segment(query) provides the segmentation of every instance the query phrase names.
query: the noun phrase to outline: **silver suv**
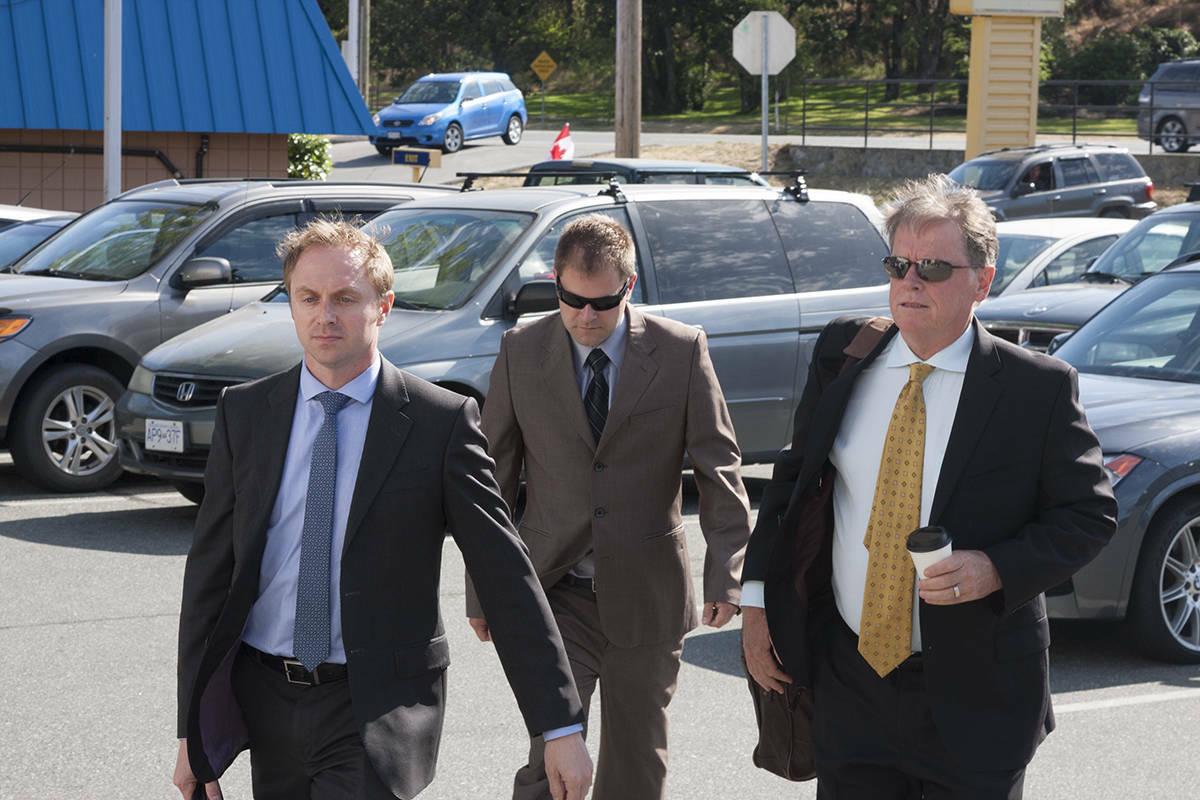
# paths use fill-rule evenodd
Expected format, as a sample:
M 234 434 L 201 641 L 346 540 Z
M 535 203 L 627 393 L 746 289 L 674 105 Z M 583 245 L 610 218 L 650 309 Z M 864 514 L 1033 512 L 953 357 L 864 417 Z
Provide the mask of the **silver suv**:
M 879 231 L 880 215 L 869 197 L 845 192 L 795 189 L 791 193 L 760 186 L 623 185 L 606 188 L 585 185 L 484 191 L 409 203 L 379 216 L 369 224 L 381 230 L 395 266 L 396 304 L 381 333 L 380 348 L 387 359 L 421 377 L 483 401 L 502 333 L 525 319 L 558 307 L 552 275 L 554 250 L 563 226 L 582 213 L 610 214 L 630 229 L 636 242 L 639 275 L 633 300 L 642 310 L 703 327 L 746 461 L 771 459 L 789 439 L 790 424 L 818 331 L 832 318 L 849 313 L 886 313 L 888 287 L 879 259 L 889 251 Z M 302 357 L 284 293 L 274 295 L 168 341 L 144 356 L 117 408 L 121 455 L 125 468 L 170 479 L 190 498 L 198 498 L 221 388 L 287 368 Z
M 1073 216 L 1098 216 L 1140 219 L 1154 211 L 1153 184 L 1135 158 L 1124 148 L 1107 145 L 1048 144 L 1028 147 L 1009 147 L 983 153 L 953 169 L 948 175 L 953 181 L 977 189 L 998 221 L 1028 217 Z
M 18 472 L 43 487 L 59 491 L 90 491 L 106 486 L 120 475 L 113 408 L 141 355 L 164 340 L 263 296 L 279 282 L 282 270 L 273 250 L 282 234 L 316 215 L 332 213 L 368 217 L 411 198 L 447 193 L 437 188 L 295 181 L 217 179 L 156 182 L 125 193 L 83 215 L 0 274 L 0 443 L 7 444 Z
M 1137 124 L 1139 138 L 1152 141 L 1168 153 L 1184 152 L 1200 139 L 1200 58 L 1178 60 L 1161 64 L 1143 87 L 1138 97 L 1139 109 Z

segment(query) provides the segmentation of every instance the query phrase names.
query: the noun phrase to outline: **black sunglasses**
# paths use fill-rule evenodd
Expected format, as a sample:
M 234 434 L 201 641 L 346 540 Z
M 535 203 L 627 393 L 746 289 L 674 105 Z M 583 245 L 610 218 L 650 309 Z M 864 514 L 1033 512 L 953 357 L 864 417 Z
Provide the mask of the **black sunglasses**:
M 597 312 L 610 310 L 617 307 L 629 289 L 631 279 L 627 279 L 620 291 L 614 295 L 592 298 L 580 296 L 566 290 L 562 287 L 560 279 L 555 277 L 558 298 L 568 306 L 575 309 L 582 309 L 589 304 Z
M 881 259 L 886 273 L 891 277 L 900 280 L 904 279 L 910 267 L 915 267 L 917 276 L 922 280 L 928 282 L 940 282 L 949 279 L 954 269 L 969 269 L 974 267 L 967 265 L 955 265 L 939 259 L 921 259 L 913 260 L 898 256 L 886 256 Z

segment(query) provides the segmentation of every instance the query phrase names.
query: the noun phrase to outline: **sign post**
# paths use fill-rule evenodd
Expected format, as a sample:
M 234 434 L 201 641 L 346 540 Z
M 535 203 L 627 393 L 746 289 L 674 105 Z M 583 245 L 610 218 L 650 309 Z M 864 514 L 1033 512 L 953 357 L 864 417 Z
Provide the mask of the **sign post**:
M 733 33 L 733 56 L 751 74 L 761 75 L 761 92 L 762 170 L 768 170 L 768 119 L 769 115 L 768 84 L 769 75 L 778 74 L 795 56 L 795 30 L 782 15 L 775 11 L 754 11 L 746 15 L 735 27 Z
M 441 166 L 441 151 L 437 150 L 413 148 L 409 149 L 393 148 L 392 153 L 393 164 L 410 166 L 412 168 L 413 182 L 419 182 L 422 168 L 433 167 L 437 168 Z
M 541 82 L 541 128 L 545 129 L 545 80 L 556 70 L 557 65 L 547 52 L 543 50 L 539 55 L 531 64 L 531 68 L 538 76 Z

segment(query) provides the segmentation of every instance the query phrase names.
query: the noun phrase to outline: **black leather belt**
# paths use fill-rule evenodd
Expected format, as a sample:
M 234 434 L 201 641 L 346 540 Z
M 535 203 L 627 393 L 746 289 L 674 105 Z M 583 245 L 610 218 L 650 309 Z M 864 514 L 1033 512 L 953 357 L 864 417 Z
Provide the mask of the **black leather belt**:
M 560 579 L 559 583 L 568 586 L 585 589 L 593 593 L 595 592 L 595 585 L 594 578 L 577 576 L 569 572 Z
M 288 682 L 297 685 L 312 686 L 347 680 L 348 670 L 346 664 L 330 663 L 322 663 L 312 671 L 307 670 L 300 661 L 262 652 L 243 642 L 242 646 L 245 653 L 254 660 L 282 674 Z

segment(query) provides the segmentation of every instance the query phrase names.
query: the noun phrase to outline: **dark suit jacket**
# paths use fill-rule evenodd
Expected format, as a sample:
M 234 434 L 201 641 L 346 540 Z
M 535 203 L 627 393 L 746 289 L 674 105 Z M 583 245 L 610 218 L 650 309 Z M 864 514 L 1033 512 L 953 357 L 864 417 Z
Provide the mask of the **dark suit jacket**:
M 1102 466 L 1101 450 L 1078 401 L 1075 370 L 1061 361 L 1008 344 L 973 322 L 976 334 L 929 519 L 952 533 L 955 550 L 981 550 L 991 558 L 1002 580 L 1003 590 L 981 600 L 947 606 L 919 605 L 925 679 L 936 722 L 948 750 L 967 767 L 984 770 L 1015 769 L 1025 764 L 1054 723 L 1050 704 L 1047 651 L 1049 636 L 1043 592 L 1066 580 L 1099 552 L 1115 530 L 1116 504 Z M 766 580 L 766 610 L 773 641 L 786 671 L 801 684 L 809 683 L 811 647 L 819 646 L 836 612 L 831 587 L 832 514 L 828 506 L 814 509 L 810 503 L 829 476 L 828 457 L 856 379 L 898 332 L 894 325 L 868 356 L 839 374 L 846 348 L 866 318 L 841 318 L 829 324 L 819 338 L 795 421 L 792 447 L 781 454 L 761 502 L 757 524 L 748 548 L 743 579 Z
M 544 587 L 552 586 L 590 551 L 595 553 L 597 605 L 605 637 L 623 648 L 676 641 L 698 624 L 681 510 L 681 471 L 685 453 L 690 459 L 700 493 L 700 518 L 707 545 L 704 574 L 705 600 L 738 603 L 740 569 L 749 529 L 749 504 L 740 476 L 740 453 L 722 393 L 708 355 L 704 333 L 693 327 L 643 314 L 630 307 L 625 352 L 602 437 L 597 444 L 589 428 L 574 367 L 570 337 L 557 313 L 505 333 L 491 379 L 482 421 L 505 500 L 514 503 L 523 466 L 527 487 L 527 505 L 519 528 Z
M 526 553 L 510 524 L 493 476 L 474 401 L 410 376 L 383 361 L 349 515 L 341 563 L 342 625 L 352 703 L 369 759 L 384 783 L 399 797 L 411 798 L 432 779 L 443 720 L 444 674 L 450 657 L 437 602 L 441 555 L 446 529 L 454 536 L 473 575 L 493 629 L 498 651 L 530 732 L 535 733 L 582 721 L 582 712 L 557 630 Z M 230 689 L 230 667 L 250 608 L 256 598 L 269 515 L 279 488 L 299 385 L 300 365 L 287 372 L 226 390 L 221 399 L 206 476 L 206 491 L 186 565 L 179 640 L 179 732 L 187 736 L 191 765 L 199 780 L 214 780 L 247 744 L 244 725 Z

